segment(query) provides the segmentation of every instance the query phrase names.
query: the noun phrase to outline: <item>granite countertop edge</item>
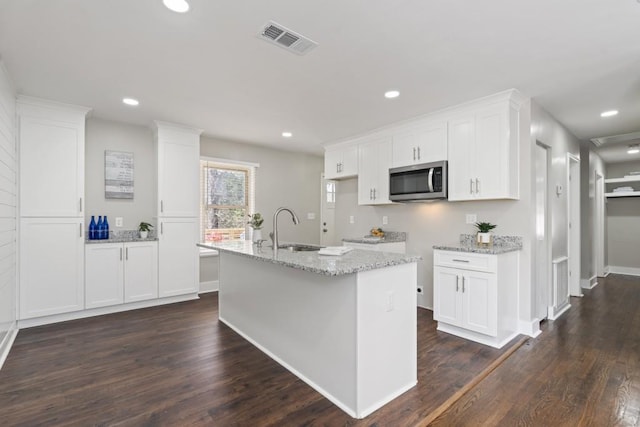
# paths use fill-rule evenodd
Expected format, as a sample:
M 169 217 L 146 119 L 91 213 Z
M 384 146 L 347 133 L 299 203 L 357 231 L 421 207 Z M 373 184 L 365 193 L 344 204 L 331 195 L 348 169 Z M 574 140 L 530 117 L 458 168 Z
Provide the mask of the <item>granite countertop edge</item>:
M 375 245 L 376 244 L 391 243 L 406 242 L 406 232 L 390 232 L 386 232 L 384 237 L 378 240 L 373 240 L 367 237 L 369 236 L 343 238 L 342 241 L 345 242 L 371 244 Z
M 283 251 L 291 259 L 274 259 L 271 248 L 263 248 L 264 253 L 258 254 L 249 253 L 239 248 L 231 248 L 215 245 L 201 244 L 197 244 L 197 246 L 206 248 L 215 249 L 219 251 L 233 254 L 260 261 L 288 267 L 326 276 L 340 276 L 410 263 L 419 261 L 423 257 L 416 255 L 411 255 L 393 254 L 381 252 L 374 252 L 355 249 L 342 256 L 325 256 L 314 253 L 307 252 L 291 253 Z M 296 257 L 307 257 L 311 255 L 316 262 L 334 261 L 346 264 L 346 265 L 330 269 L 301 263 L 300 261 L 296 262 Z M 364 259 L 349 259 L 355 256 L 359 257 Z M 375 257 L 375 260 L 368 260 L 368 258 Z M 350 266 L 346 263 L 352 263 Z
M 491 247 L 482 247 L 475 245 L 471 245 L 452 244 L 448 245 L 434 245 L 433 249 L 439 250 L 443 250 L 461 252 L 471 253 L 490 254 L 499 254 L 511 252 L 518 251 L 522 249 L 522 245 L 495 245 Z
M 84 244 L 93 244 L 114 243 L 126 243 L 139 242 L 158 241 L 158 237 L 151 237 L 143 239 L 141 238 L 129 238 L 124 237 L 120 238 L 101 239 L 93 240 L 86 239 Z

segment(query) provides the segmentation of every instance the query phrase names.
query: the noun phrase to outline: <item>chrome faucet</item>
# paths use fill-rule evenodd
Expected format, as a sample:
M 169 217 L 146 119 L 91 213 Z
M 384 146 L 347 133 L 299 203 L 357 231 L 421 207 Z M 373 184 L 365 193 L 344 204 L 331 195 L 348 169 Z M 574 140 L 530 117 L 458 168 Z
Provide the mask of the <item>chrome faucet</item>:
M 296 226 L 300 222 L 298 218 L 294 212 L 290 209 L 285 207 L 279 207 L 275 212 L 273 218 L 273 232 L 269 234 L 269 235 L 272 240 L 273 249 L 274 255 L 277 254 L 279 244 L 278 239 L 278 235 L 277 220 L 279 213 L 283 211 L 287 211 L 291 214 L 293 222 Z

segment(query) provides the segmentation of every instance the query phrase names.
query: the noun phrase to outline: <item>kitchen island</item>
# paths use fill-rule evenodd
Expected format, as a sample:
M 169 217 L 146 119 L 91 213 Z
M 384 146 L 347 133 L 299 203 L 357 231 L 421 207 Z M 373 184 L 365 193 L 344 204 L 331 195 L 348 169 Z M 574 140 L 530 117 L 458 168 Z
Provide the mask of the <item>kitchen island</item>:
M 275 256 L 271 247 L 259 248 L 248 241 L 202 244 L 198 246 L 219 250 L 220 256 L 219 319 L 353 417 L 363 418 L 415 385 L 417 381 L 416 304 L 416 281 L 418 256 L 359 250 L 354 250 L 342 256 L 324 256 L 312 251 L 296 252 L 280 249 Z

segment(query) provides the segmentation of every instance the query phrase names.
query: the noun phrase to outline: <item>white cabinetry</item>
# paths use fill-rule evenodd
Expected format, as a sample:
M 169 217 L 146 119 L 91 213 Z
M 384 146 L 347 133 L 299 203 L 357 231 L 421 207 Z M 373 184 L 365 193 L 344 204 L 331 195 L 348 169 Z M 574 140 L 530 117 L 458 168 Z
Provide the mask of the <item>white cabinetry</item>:
M 358 175 L 358 147 L 354 145 L 352 146 L 343 146 L 333 147 L 325 151 L 325 162 L 324 169 L 325 179 L 336 179 L 349 178 Z
M 363 205 L 390 204 L 389 195 L 389 170 L 391 159 L 392 147 L 390 139 L 378 139 L 380 140 L 360 144 L 358 148 L 358 204 Z
M 158 298 L 158 261 L 157 242 L 151 241 L 143 242 L 113 243 L 105 243 L 87 244 L 85 249 L 86 285 L 86 308 L 93 308 Z
M 519 104 L 510 98 L 487 105 L 480 104 L 462 114 L 456 115 L 449 120 L 448 167 L 449 200 L 519 199 L 519 141 L 518 116 Z
M 164 297 L 198 292 L 199 287 L 199 251 L 197 247 L 199 225 L 197 218 L 165 218 L 160 220 L 159 249 L 159 296 Z
M 90 109 L 22 96 L 17 100 L 19 139 L 20 215 L 19 243 L 20 249 L 19 268 L 20 320 L 80 310 L 84 309 L 84 221 L 83 217 L 85 117 Z
M 447 122 L 439 122 L 437 123 L 431 123 L 400 131 L 394 134 L 393 139 L 392 167 L 399 167 L 432 162 L 447 160 Z
M 80 310 L 84 309 L 84 255 L 83 219 L 79 218 L 21 218 L 20 223 L 20 273 L 19 277 L 20 301 L 20 319 L 25 319 Z
M 517 282 L 518 251 L 497 255 L 434 250 L 434 320 L 438 320 L 438 330 L 446 332 L 499 348 L 517 335 Z
M 159 269 L 158 275 L 159 287 L 159 297 L 165 297 L 196 293 L 199 288 L 198 270 L 199 262 L 199 254 L 196 244 L 199 240 L 199 152 L 200 130 L 162 122 L 155 122 L 156 126 L 155 139 L 158 156 L 158 213 L 159 243 L 158 247 Z

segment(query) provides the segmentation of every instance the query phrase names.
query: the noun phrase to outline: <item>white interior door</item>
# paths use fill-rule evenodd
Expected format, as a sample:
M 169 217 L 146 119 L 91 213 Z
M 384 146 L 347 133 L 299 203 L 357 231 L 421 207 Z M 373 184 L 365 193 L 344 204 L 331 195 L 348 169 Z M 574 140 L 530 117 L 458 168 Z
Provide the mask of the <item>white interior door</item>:
M 536 267 L 535 271 L 536 275 L 536 285 L 535 314 L 537 318 L 541 320 L 547 317 L 548 309 L 552 304 L 551 297 L 552 293 L 551 266 L 551 242 L 549 204 L 549 148 L 539 143 L 537 143 L 535 151 L 536 182 L 535 185 L 536 192 L 535 196 L 536 204 Z
M 593 258 L 595 266 L 595 275 L 598 277 L 604 277 L 605 273 L 604 252 L 605 245 L 604 238 L 604 177 L 596 172 L 595 177 L 595 194 L 594 227 Z
M 322 185 L 321 194 L 321 211 L 320 234 L 320 244 L 324 246 L 329 246 L 336 245 L 335 226 L 335 207 L 336 197 L 337 181 L 325 179 L 323 173 L 320 180 Z
M 581 265 L 580 226 L 580 167 L 579 158 L 567 153 L 568 178 L 567 176 L 568 224 L 568 253 L 569 283 L 569 294 L 572 296 L 583 296 L 580 285 Z

